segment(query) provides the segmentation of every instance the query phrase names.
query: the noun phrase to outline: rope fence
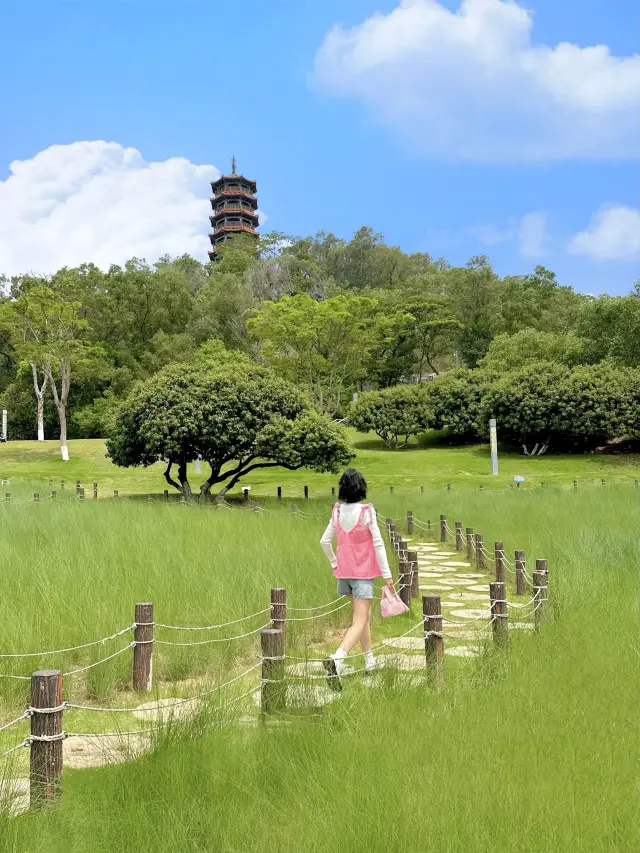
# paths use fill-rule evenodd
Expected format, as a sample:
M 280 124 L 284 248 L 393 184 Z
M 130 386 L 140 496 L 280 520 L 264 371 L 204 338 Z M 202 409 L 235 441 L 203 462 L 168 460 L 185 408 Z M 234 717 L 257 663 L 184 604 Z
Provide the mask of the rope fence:
M 306 607 L 289 607 L 286 588 L 271 588 L 270 605 L 246 615 L 218 623 L 199 626 L 155 622 L 152 603 L 137 603 L 133 623 L 103 638 L 55 650 L 3 653 L 0 659 L 25 659 L 73 653 L 109 643 L 133 631 L 133 638 L 125 646 L 96 661 L 68 670 L 40 670 L 28 675 L 0 675 L 31 682 L 31 702 L 22 714 L 0 726 L 0 733 L 18 728 L 29 721 L 30 735 L 0 754 L 5 759 L 24 747 L 31 749 L 30 804 L 35 809 L 58 799 L 63 762 L 62 744 L 69 737 L 102 738 L 148 736 L 162 727 L 149 727 L 125 732 L 83 733 L 64 730 L 63 719 L 70 713 L 124 714 L 139 711 L 139 707 L 110 707 L 63 700 L 63 681 L 102 665 L 132 650 L 132 686 L 138 692 L 151 692 L 154 646 L 193 647 L 260 637 L 260 659 L 225 682 L 186 698 L 175 699 L 157 707 L 160 712 L 202 702 L 242 682 L 260 668 L 260 682 L 221 705 L 226 708 L 259 693 L 262 720 L 270 716 L 300 717 L 287 711 L 287 684 L 304 680 L 326 680 L 328 675 L 285 668 L 287 663 L 321 664 L 325 657 L 300 656 L 286 650 L 287 623 L 310 623 L 343 610 L 350 602 L 341 596 L 323 604 Z M 424 667 L 426 686 L 438 690 L 444 685 L 444 642 L 450 635 L 447 629 L 478 627 L 478 635 L 491 631 L 496 649 L 508 648 L 509 612 L 534 619 L 538 631 L 548 598 L 548 568 L 545 560 L 536 560 L 536 569 L 531 576 L 526 571 L 523 551 L 516 551 L 513 562 L 505 558 L 503 544 L 497 541 L 493 557 L 484 547 L 482 536 L 467 528 L 465 538 L 459 521 L 452 530 L 444 514 L 436 525 L 406 513 L 407 537 L 412 537 L 415 530 L 430 537 L 437 530 L 441 544 L 454 538 L 456 550 L 472 549 L 477 561 L 492 561 L 496 571 L 496 581 L 489 584 L 490 607 L 473 618 L 459 621 L 443 616 L 440 595 L 422 595 L 422 616 L 399 636 L 390 638 L 367 652 L 350 653 L 349 660 L 359 660 L 369 654 L 379 654 L 391 663 L 404 655 L 393 647 L 419 630 L 424 646 Z M 393 585 L 411 611 L 413 598 L 419 597 L 418 551 L 411 549 L 412 541 L 399 533 L 400 524 L 384 518 L 384 528 L 397 563 L 398 576 Z M 270 619 L 259 626 L 237 634 L 182 641 L 165 639 L 155 633 L 165 631 L 190 632 L 216 631 L 268 615 Z M 518 580 L 529 583 L 533 596 L 525 602 L 508 602 L 504 574 L 505 565 Z M 339 677 L 368 673 L 366 666 L 343 672 Z M 306 521 L 316 518 L 293 508 L 293 515 Z

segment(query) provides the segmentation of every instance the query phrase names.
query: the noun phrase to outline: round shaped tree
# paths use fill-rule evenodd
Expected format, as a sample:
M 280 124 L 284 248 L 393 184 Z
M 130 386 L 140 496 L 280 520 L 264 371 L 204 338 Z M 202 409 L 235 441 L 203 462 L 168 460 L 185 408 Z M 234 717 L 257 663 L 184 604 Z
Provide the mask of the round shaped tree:
M 207 499 L 214 487 L 221 497 L 245 475 L 258 468 L 281 467 L 290 470 L 306 467 L 319 472 L 336 472 L 354 457 L 344 429 L 327 417 L 318 414 L 296 388 L 267 369 L 241 362 L 237 364 L 208 364 L 172 365 L 137 387 L 120 410 L 113 436 L 107 443 L 108 452 L 115 464 L 125 467 L 166 462 L 165 479 L 188 498 L 193 494 L 187 476 L 187 464 L 199 458 L 209 463 L 211 473 L 200 486 L 200 498 Z

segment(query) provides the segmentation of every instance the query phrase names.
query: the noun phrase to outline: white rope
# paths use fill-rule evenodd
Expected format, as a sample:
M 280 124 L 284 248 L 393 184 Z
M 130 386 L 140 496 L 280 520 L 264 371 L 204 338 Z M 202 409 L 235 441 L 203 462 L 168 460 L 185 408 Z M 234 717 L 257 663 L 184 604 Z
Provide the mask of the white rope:
M 305 611 L 314 611 L 319 610 L 332 605 L 341 600 L 344 596 L 339 596 L 339 597 L 331 601 L 319 606 L 313 607 L 292 607 L 287 604 L 287 611 L 301 612 Z
M 30 745 L 29 740 L 25 739 L 15 746 L 7 750 L 0 754 L 0 758 L 3 758 L 16 751 Z
M 342 609 L 350 603 L 348 600 L 343 603 L 337 607 L 331 610 L 316 614 L 308 616 L 300 617 L 287 617 L 285 621 L 287 622 L 298 621 L 306 621 L 315 619 L 323 617 L 332 613 L 334 613 Z
M 105 658 L 85 666 L 63 673 L 64 676 L 71 676 L 83 672 L 108 661 L 120 655 L 136 645 L 136 641 L 132 641 L 131 643 L 109 656 Z
M 123 732 L 82 733 L 70 732 L 66 734 L 67 738 L 81 737 L 86 738 L 98 738 L 121 737 L 126 737 L 135 735 L 146 734 L 161 730 L 160 727 L 147 727 L 149 728 Z
M 9 728 L 29 718 L 31 715 L 29 711 L 25 711 L 22 715 L 15 719 L 10 722 L 0 726 L 0 732 L 4 731 Z
M 223 623 L 206 626 L 178 626 L 161 623 L 151 623 L 158 627 L 172 630 L 191 631 L 204 631 L 220 629 L 229 625 L 236 624 L 266 613 L 270 611 L 270 606 L 252 614 L 241 617 L 240 618 Z
M 9 679 L 30 681 L 31 680 L 31 676 L 23 676 L 8 674 L 0 674 L 0 678 Z
M 271 623 L 269 622 L 251 631 L 241 635 L 237 635 L 232 637 L 214 638 L 206 640 L 193 642 L 176 642 L 160 640 L 148 641 L 155 644 L 173 646 L 200 646 L 214 643 L 227 642 L 240 639 L 257 634 L 264 629 L 270 627 Z
M 53 735 L 30 735 L 25 739 L 23 743 L 25 746 L 30 745 L 33 743 L 41 742 L 46 743 L 53 743 L 64 740 L 68 737 L 67 732 L 63 731 Z
M 159 711 L 169 708 L 183 705 L 194 702 L 217 691 L 221 690 L 246 676 L 261 666 L 260 661 L 233 678 L 205 692 L 189 698 L 176 700 L 158 707 Z M 90 706 L 71 703 L 67 703 L 66 707 L 70 709 L 74 709 L 97 712 L 128 713 L 139 711 L 140 707 L 118 708 L 110 708 L 98 706 Z
M 107 637 L 98 640 L 72 647 L 54 650 L 26 653 L 14 653 L 0 654 L 0 658 L 16 658 L 39 657 L 49 655 L 65 653 L 90 647 L 108 642 L 121 636 L 135 628 L 135 624 L 127 627 Z
M 30 706 L 25 713 L 29 716 L 36 714 L 50 714 L 59 713 L 63 711 L 68 707 L 66 703 L 64 701 L 58 706 L 50 708 L 41 708 Z

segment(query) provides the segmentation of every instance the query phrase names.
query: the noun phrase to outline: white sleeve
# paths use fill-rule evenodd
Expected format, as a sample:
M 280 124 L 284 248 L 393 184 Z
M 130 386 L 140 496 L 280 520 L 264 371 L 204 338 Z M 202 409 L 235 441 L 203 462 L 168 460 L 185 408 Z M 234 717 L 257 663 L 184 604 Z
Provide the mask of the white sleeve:
M 379 568 L 381 570 L 383 578 L 387 579 L 391 579 L 392 575 L 387 558 L 385 546 L 380 531 L 375 511 L 372 507 L 368 517 L 367 525 L 372 535 L 373 543 Z
M 324 533 L 321 537 L 320 544 L 330 563 L 333 569 L 335 569 L 337 565 L 337 559 L 333 550 L 332 542 L 336 535 L 336 531 L 333 523 L 333 519 L 331 518 Z

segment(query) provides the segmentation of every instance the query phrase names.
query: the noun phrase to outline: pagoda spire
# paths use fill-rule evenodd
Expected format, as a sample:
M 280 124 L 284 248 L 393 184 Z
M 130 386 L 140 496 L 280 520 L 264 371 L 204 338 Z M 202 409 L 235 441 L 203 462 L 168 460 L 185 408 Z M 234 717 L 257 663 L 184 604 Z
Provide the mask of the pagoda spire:
M 257 211 L 258 201 L 256 197 L 257 186 L 255 181 L 251 180 L 236 172 L 237 166 L 235 154 L 232 158 L 232 174 L 223 175 L 211 184 L 213 195 L 211 199 L 212 211 L 210 217 L 212 229 L 209 235 L 212 244 L 209 253 L 210 260 L 214 261 L 218 259 L 217 248 L 221 242 L 235 235 L 246 235 L 257 240 L 259 235 L 256 230 L 259 224 Z

